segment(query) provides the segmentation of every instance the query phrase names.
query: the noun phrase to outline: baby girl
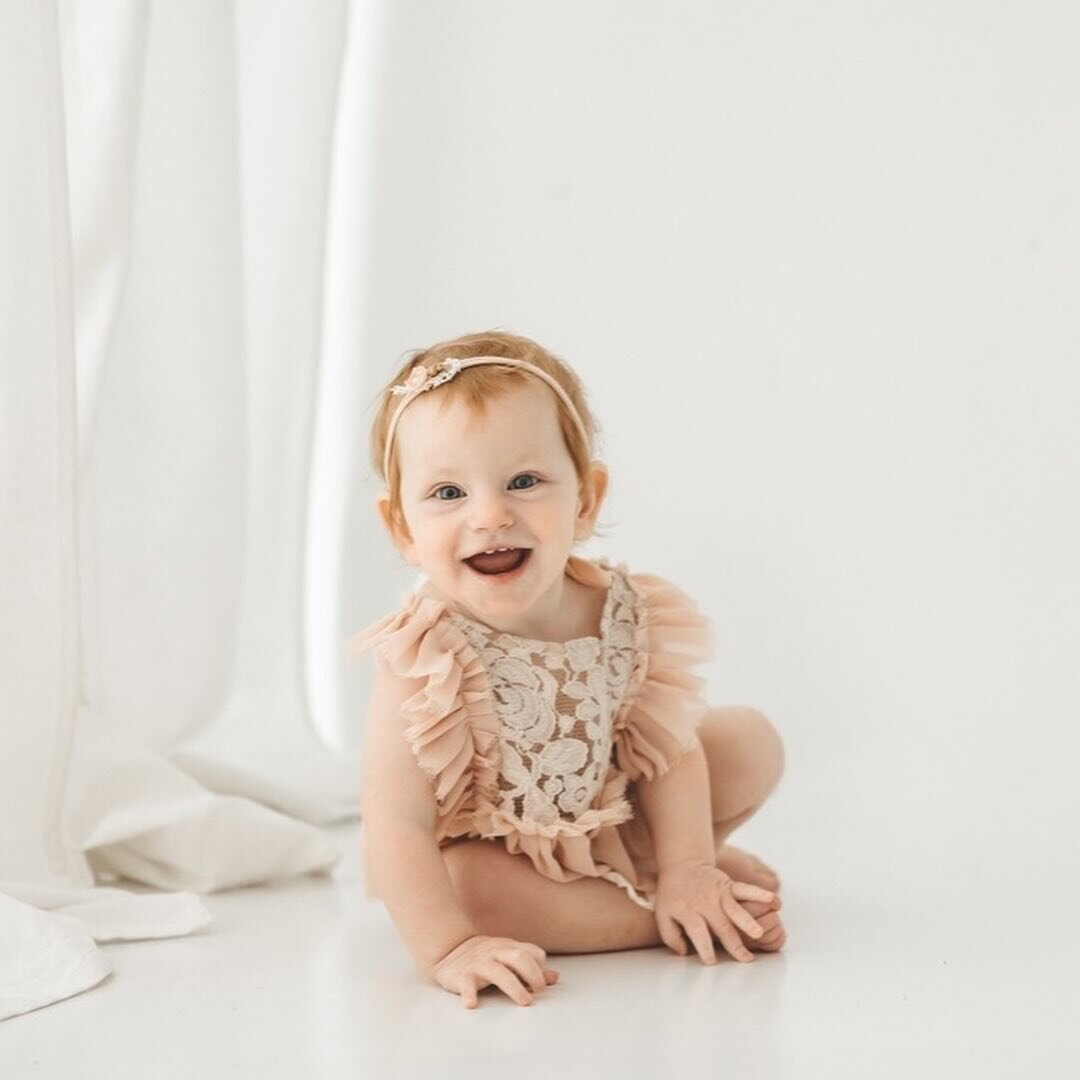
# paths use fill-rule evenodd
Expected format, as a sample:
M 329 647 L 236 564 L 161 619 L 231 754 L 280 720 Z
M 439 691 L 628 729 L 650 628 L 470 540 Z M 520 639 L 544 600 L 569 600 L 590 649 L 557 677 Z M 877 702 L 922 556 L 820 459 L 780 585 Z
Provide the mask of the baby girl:
M 352 639 L 355 652 L 373 649 L 377 664 L 363 747 L 362 856 L 367 894 L 382 900 L 420 970 L 472 1009 L 488 985 L 523 1005 L 559 978 L 546 956 L 666 945 L 677 954 L 716 964 L 716 942 L 740 962 L 784 946 L 778 876 L 757 858 L 724 841 L 761 807 L 783 773 L 783 745 L 772 724 L 755 708 L 708 705 L 695 666 L 710 658 L 709 624 L 690 597 L 667 580 L 572 552 L 592 535 L 608 482 L 607 469 L 592 454 L 597 427 L 577 376 L 567 365 L 530 339 L 494 331 L 442 342 L 414 356 L 397 372 L 378 403 L 371 444 L 374 465 L 386 486 L 376 507 L 400 555 L 423 572 L 422 582 L 395 611 Z

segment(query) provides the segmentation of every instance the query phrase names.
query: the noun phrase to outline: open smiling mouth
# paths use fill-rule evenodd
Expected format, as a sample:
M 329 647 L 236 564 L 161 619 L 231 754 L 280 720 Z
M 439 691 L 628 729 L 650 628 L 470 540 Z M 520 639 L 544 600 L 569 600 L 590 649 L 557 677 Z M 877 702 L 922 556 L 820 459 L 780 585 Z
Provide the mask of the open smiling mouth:
M 509 576 L 524 567 L 531 554 L 531 549 L 523 548 L 510 548 L 489 553 L 480 553 L 463 560 L 469 567 L 479 574 L 490 577 Z

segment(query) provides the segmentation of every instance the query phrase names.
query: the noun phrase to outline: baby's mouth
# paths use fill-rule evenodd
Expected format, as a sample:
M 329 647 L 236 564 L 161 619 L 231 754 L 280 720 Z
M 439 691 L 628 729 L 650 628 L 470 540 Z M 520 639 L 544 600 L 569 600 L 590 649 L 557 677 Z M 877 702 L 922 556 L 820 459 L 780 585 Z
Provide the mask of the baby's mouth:
M 531 549 L 523 548 L 512 548 L 488 554 L 484 553 L 479 553 L 464 560 L 476 572 L 487 575 L 496 575 L 513 572 L 523 566 L 531 554 Z

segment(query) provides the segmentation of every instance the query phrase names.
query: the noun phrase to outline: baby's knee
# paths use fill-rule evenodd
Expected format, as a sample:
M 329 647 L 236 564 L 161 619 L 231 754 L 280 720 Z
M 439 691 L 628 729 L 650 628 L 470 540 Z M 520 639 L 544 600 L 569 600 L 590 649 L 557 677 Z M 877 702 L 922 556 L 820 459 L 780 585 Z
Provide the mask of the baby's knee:
M 785 764 L 785 754 L 783 741 L 777 729 L 763 712 L 751 707 L 744 707 L 748 716 L 747 722 L 751 739 L 759 756 L 760 766 L 769 777 L 770 787 L 775 787 L 783 775 Z
M 785 764 L 784 744 L 777 729 L 761 710 L 746 705 L 717 706 L 709 710 L 702 724 L 701 735 L 703 746 L 713 746 L 717 754 L 743 774 L 756 776 L 759 784 L 771 792 L 783 775 Z

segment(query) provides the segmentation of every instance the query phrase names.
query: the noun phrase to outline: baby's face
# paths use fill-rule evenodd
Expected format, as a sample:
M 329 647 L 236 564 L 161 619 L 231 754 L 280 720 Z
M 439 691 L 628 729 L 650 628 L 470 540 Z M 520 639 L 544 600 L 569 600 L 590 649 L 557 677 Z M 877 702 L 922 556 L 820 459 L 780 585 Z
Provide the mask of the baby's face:
M 420 566 L 438 590 L 465 613 L 483 621 L 506 621 L 530 612 L 544 610 L 546 600 L 559 595 L 566 562 L 575 539 L 586 539 L 592 523 L 579 517 L 581 491 L 578 477 L 560 430 L 555 396 L 547 387 L 533 380 L 488 404 L 486 415 L 473 414 L 463 402 L 440 399 L 438 389 L 421 395 L 403 413 L 395 435 L 402 472 L 401 503 L 410 535 L 394 537 L 399 549 L 411 564 Z M 483 573 L 465 560 L 495 547 L 513 547 L 527 551 L 520 568 L 501 574 Z

